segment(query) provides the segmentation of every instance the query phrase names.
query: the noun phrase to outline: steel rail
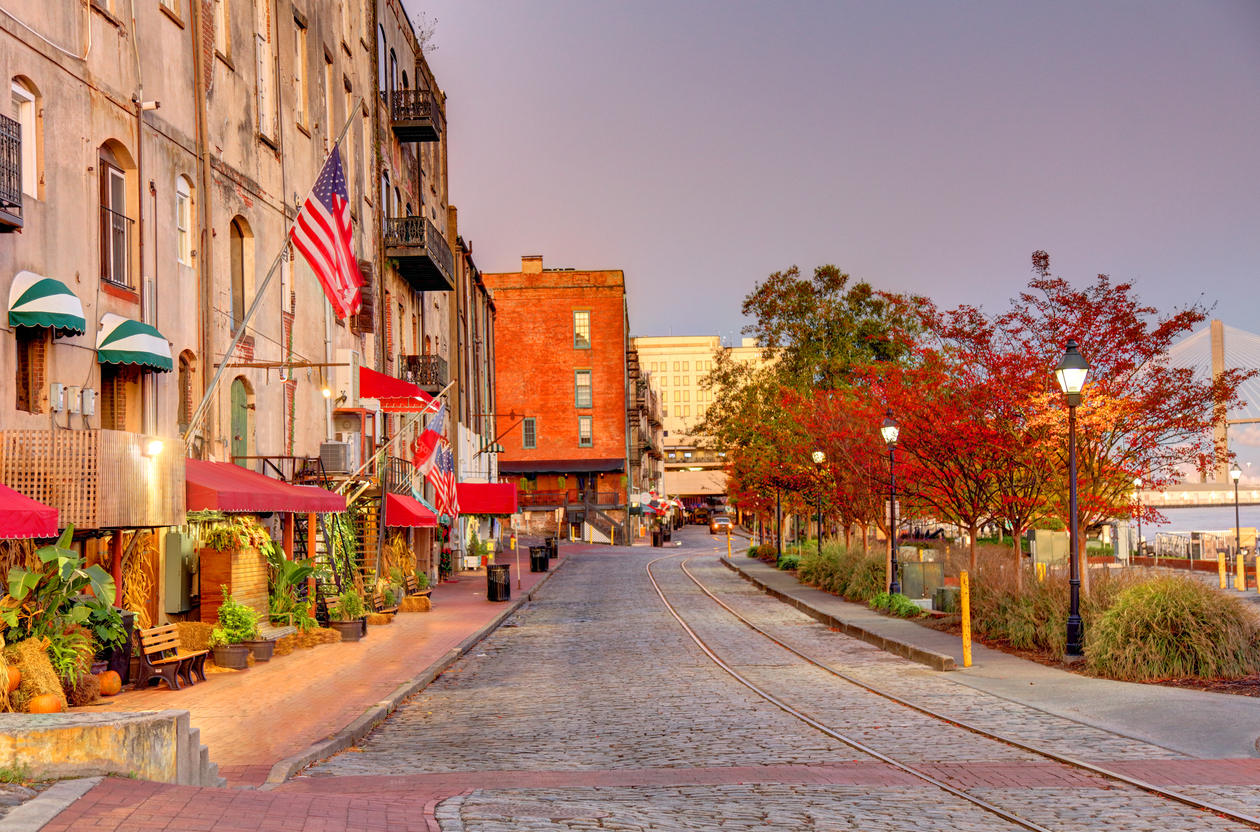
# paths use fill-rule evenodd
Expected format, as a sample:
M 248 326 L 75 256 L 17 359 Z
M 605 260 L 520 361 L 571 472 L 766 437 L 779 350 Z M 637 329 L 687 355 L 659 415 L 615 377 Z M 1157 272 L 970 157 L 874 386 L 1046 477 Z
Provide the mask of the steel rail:
M 1046 828 L 978 798 L 871 748 L 859 741 L 846 736 L 826 726 L 784 702 L 746 678 L 722 660 L 684 620 L 666 597 L 651 570 L 652 565 L 662 560 L 680 557 L 681 553 L 651 560 L 646 566 L 648 576 L 667 610 L 678 622 L 687 634 L 715 664 L 755 694 L 818 731 L 955 796 L 1016 825 L 1035 832 L 1053 832 Z
M 718 598 L 687 569 L 687 565 L 696 555 L 680 564 L 681 569 L 701 591 L 746 626 L 802 659 L 858 687 L 931 717 L 971 732 L 1047 758 L 1068 766 L 1079 768 L 1191 807 L 1215 814 L 1260 830 L 1260 818 L 1239 812 L 1190 796 L 1081 760 L 1013 738 L 937 712 L 874 686 L 841 671 L 793 647 L 756 625 Z

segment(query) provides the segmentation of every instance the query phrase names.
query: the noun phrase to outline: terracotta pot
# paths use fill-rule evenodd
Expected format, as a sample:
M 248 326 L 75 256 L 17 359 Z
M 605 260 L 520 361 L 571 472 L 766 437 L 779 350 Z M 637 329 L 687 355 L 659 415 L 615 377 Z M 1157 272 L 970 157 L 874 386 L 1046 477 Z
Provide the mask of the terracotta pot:
M 275 642 L 270 640 L 259 640 L 255 641 L 242 642 L 243 646 L 247 647 L 254 657 L 257 662 L 268 662 L 272 658 L 275 646 Z
M 249 653 L 249 648 L 242 644 L 231 644 L 233 645 L 220 646 L 212 648 L 214 661 L 219 666 L 226 669 L 244 669 L 248 667 L 247 661 Z
M 342 641 L 347 642 L 357 642 L 362 638 L 364 626 L 363 620 L 356 620 L 350 621 L 333 621 L 329 622 L 329 626 L 340 633 Z

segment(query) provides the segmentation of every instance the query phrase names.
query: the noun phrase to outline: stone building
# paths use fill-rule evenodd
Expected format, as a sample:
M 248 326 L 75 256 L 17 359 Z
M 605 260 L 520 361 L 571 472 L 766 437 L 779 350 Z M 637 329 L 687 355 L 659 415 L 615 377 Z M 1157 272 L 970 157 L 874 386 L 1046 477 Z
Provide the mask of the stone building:
M 445 389 L 454 408 L 466 386 L 493 412 L 493 353 L 483 347 L 466 363 L 459 350 L 493 337 L 493 306 L 469 258 L 459 257 L 446 173 L 445 101 L 398 0 L 152 0 L 90 0 L 84 3 L 32 3 L 0 16 L 0 69 L 11 82 L 12 117 L 0 117 L 0 233 L 0 261 L 0 296 L 9 302 L 0 348 L 0 479 L 18 490 L 60 495 L 62 520 L 82 531 L 173 527 L 185 523 L 184 457 L 237 465 L 289 480 L 329 442 L 346 442 L 349 460 L 363 462 L 388 439 L 398 439 L 392 455 L 407 457 L 401 421 L 357 394 L 359 366 L 413 381 L 432 394 Z M 340 150 L 350 201 L 354 247 L 365 282 L 363 311 L 349 320 L 337 320 L 313 272 L 284 240 L 332 146 Z M 64 473 L 17 470 L 17 448 L 35 442 L 36 432 L 101 461 L 74 494 L 49 484 Z M 460 286 L 479 310 L 467 341 L 458 332 Z M 459 407 L 457 423 L 472 426 L 472 408 Z M 160 574 L 152 606 L 162 609 Z M 459 428 L 446 431 L 459 454 Z M 208 392 L 203 417 L 189 424 Z M 493 438 L 493 422 L 475 428 Z
M 499 458 L 500 479 L 521 484 L 521 504 L 531 523 L 600 540 L 625 535 L 625 510 L 629 488 L 630 427 L 632 367 L 624 274 L 618 270 L 544 269 L 542 256 L 524 256 L 520 272 L 483 274 L 497 307 L 496 385 L 499 414 L 515 414 L 510 425 L 500 418 L 503 452 Z

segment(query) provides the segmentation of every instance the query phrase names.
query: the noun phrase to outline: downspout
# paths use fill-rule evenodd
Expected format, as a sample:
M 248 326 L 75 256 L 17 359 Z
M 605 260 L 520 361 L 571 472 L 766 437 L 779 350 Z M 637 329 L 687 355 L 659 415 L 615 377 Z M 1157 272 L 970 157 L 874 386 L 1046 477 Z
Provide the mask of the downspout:
M 208 369 L 213 358 L 212 347 L 212 323 L 211 312 L 213 297 L 212 285 L 213 269 L 210 216 L 210 175 L 207 157 L 208 138 L 206 120 L 207 99 L 205 57 L 202 32 L 204 20 L 203 13 L 204 0 L 192 0 L 190 12 L 195 75 L 194 84 L 196 109 L 199 197 L 196 201 L 200 227 L 197 268 L 200 313 L 198 323 L 201 359 L 199 368 L 202 396 L 208 391 Z M 203 436 L 211 436 L 214 416 L 214 410 L 206 412 Z M 203 444 L 200 453 L 204 457 L 207 442 Z

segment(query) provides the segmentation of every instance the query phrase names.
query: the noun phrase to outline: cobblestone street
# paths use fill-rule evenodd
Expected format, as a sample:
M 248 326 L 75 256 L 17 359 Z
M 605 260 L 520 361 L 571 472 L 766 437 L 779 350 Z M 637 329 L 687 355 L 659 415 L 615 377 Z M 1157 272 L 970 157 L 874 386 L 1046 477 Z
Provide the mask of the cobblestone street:
M 566 830 L 1002 830 L 1022 828 L 985 805 L 1018 817 L 1032 830 L 1239 830 L 1241 824 L 942 721 L 847 682 L 754 632 L 704 594 L 682 568 L 758 627 L 840 672 L 952 719 L 1250 814 L 1260 811 L 1260 759 L 1205 760 L 1080 723 L 958 683 L 958 674 L 937 672 L 835 632 L 756 589 L 718 560 L 715 539 L 693 526 L 676 535 L 685 545 L 672 549 L 584 547 L 528 603 L 351 749 L 319 762 L 274 790 L 215 790 L 108 779 L 46 827 L 50 831 L 87 829 L 487 832 Z M 883 759 L 830 736 L 740 683 L 706 655 L 662 603 L 646 568 L 657 559 L 650 572 L 684 621 L 715 654 L 751 684 L 818 723 L 882 755 Z

